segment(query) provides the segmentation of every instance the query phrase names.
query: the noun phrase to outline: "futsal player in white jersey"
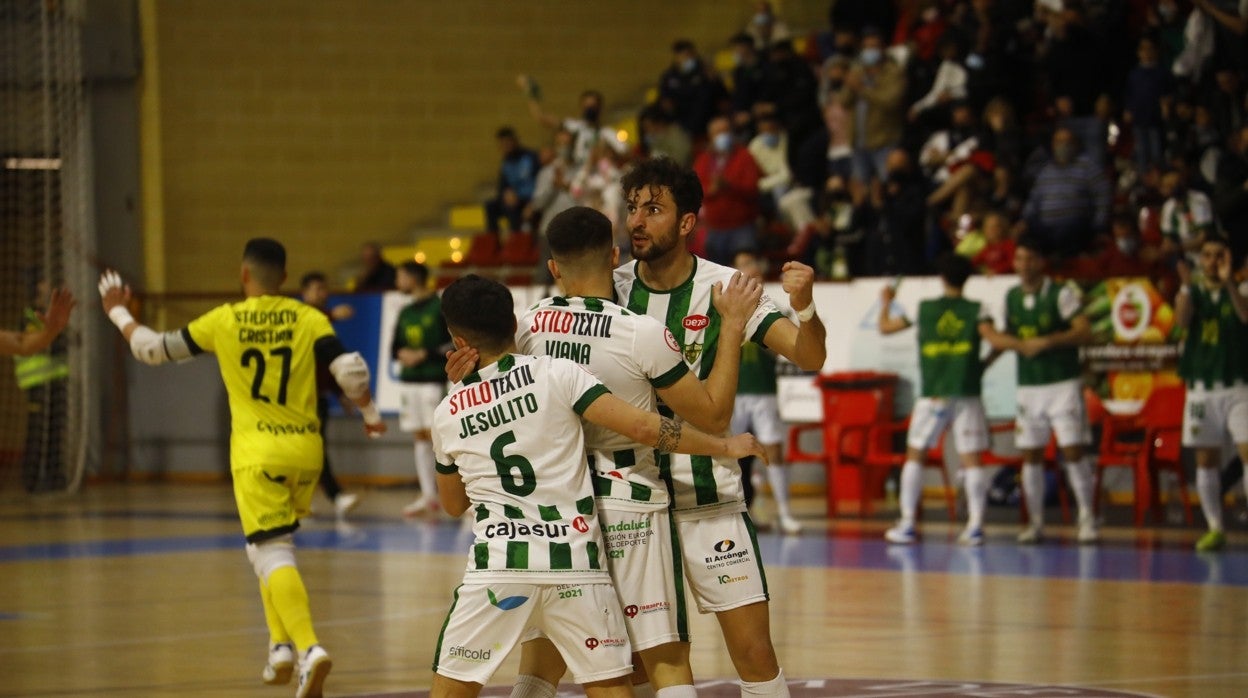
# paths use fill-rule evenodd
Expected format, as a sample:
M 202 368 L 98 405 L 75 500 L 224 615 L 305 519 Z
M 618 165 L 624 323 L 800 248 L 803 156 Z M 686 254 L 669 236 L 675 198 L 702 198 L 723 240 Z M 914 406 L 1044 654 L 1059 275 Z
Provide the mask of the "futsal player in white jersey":
M 709 433 L 722 433 L 731 420 L 740 349 L 746 323 L 761 296 L 761 283 L 740 275 L 728 281 L 714 303 L 725 319 L 718 344 L 724 359 L 704 384 L 689 371 L 670 332 L 656 319 L 630 312 L 613 302 L 612 271 L 619 261 L 610 220 L 590 207 L 574 207 L 552 218 L 546 231 L 553 259 L 547 264 L 561 294 L 538 302 L 521 317 L 517 341 L 520 352 L 568 358 L 586 367 L 616 395 L 641 409 L 656 412 L 656 393 L 676 414 Z M 639 656 L 633 664 L 646 667 L 637 679 L 650 685 L 635 685 L 635 694 L 679 698 L 696 695 L 690 665 L 684 583 L 674 525 L 670 519 L 668 490 L 659 473 L 656 452 L 614 432 L 589 425 L 585 434 L 594 467 L 593 476 L 610 571 L 625 612 L 630 640 Z M 519 674 L 511 698 L 552 698 L 565 669 L 554 646 L 542 637 L 531 637 L 523 645 Z M 453 381 L 463 376 L 458 360 L 447 363 Z
M 686 576 L 700 612 L 716 614 L 745 696 L 788 696 L 788 690 L 770 638 L 768 595 L 753 525 L 744 502 L 739 465 L 731 459 L 671 456 L 668 478 L 674 496 L 673 515 L 678 528 Z M 640 162 L 622 180 L 633 257 L 638 260 L 615 269 L 616 296 L 626 308 L 661 320 L 672 333 L 691 371 L 705 380 L 716 361 L 718 335 L 722 330 L 722 319 L 712 304 L 712 286 L 729 281 L 736 270 L 697 257 L 687 250 L 687 237 L 696 228 L 703 190 L 695 172 L 663 157 Z M 746 325 L 746 337 L 787 358 L 805 370 L 820 370 L 826 358 L 825 329 L 816 315 L 813 300 L 814 269 L 795 261 L 782 267 L 782 285 L 800 321 L 797 325 L 785 318 L 765 294 Z
M 511 293 L 498 283 L 469 274 L 443 291 L 443 312 L 456 346 L 472 346 L 478 351 L 480 368 L 455 386 L 434 413 L 434 447 L 438 465 L 438 489 L 444 510 L 457 516 L 473 508 L 475 540 L 469 562 L 437 644 L 432 696 L 475 696 L 530 626 L 543 630 L 590 698 L 630 696 L 631 651 L 624 624 L 624 615 L 607 571 L 603 539 L 588 466 L 581 420 L 619 432 L 631 440 L 667 451 L 709 453 L 728 458 L 763 452 L 753 436 L 714 437 L 633 406 L 615 396 L 586 370 L 566 359 L 517 355 Z

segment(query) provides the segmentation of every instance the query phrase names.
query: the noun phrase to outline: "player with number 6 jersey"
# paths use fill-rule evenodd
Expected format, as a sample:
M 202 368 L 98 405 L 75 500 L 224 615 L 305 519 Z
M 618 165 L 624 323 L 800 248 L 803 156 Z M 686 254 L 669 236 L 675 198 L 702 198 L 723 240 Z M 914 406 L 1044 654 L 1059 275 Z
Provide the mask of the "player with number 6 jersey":
M 475 695 L 530 626 L 545 632 L 589 696 L 627 696 L 632 694 L 627 678 L 632 670 L 623 613 L 606 570 L 603 540 L 589 475 L 581 418 L 649 447 L 730 455 L 762 452 L 752 437 L 715 438 L 637 408 L 614 396 L 588 371 L 568 359 L 515 354 L 516 325 L 510 292 L 496 282 L 469 274 L 448 286 L 443 295 L 443 311 L 456 347 L 472 346 L 479 352 L 480 368 L 456 385 L 434 412 L 434 442 L 442 504 L 450 515 L 473 511 L 475 540 L 465 575 L 438 642 L 433 695 Z

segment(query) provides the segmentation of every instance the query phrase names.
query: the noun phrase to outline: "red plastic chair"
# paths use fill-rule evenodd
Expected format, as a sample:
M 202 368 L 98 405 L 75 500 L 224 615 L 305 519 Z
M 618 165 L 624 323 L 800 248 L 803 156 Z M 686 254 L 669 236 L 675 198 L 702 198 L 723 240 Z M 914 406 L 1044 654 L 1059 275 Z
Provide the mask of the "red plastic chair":
M 1161 471 L 1173 472 L 1177 480 L 1186 523 L 1190 525 L 1193 519 L 1181 457 L 1181 437 L 1185 390 L 1180 384 L 1155 387 L 1146 400 L 1139 414 L 1133 417 L 1116 417 L 1107 413 L 1102 423 L 1102 443 L 1096 477 L 1096 491 L 1099 495 L 1103 469 L 1110 467 L 1131 467 L 1134 475 L 1134 524 L 1143 527 L 1146 510 L 1152 509 L 1154 521 L 1161 521 L 1161 510 L 1158 492 L 1158 476 Z M 1124 440 L 1124 436 L 1143 434 L 1140 441 Z

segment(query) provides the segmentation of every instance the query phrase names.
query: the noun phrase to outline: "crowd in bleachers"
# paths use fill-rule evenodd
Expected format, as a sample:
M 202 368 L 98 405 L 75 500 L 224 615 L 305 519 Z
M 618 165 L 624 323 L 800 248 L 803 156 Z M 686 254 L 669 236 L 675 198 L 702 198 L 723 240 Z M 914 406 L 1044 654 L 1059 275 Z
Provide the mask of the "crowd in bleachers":
M 1204 232 L 1218 229 L 1231 240 L 1237 263 L 1248 253 L 1248 110 L 1242 76 L 1248 64 L 1248 0 L 833 0 L 827 26 L 803 32 L 786 25 L 767 2 L 760 2 L 740 33 L 726 39 L 718 60 L 705 57 L 689 39 L 673 41 L 670 66 L 657 77 L 653 100 L 636 115 L 638 139 L 627 143 L 605 119 L 603 95 L 589 89 L 579 98 L 580 113 L 565 119 L 550 113 L 533 78 L 519 79 L 533 117 L 553 131 L 552 141 L 535 151 L 522 147 L 511 129 L 498 132 L 503 154 L 497 191 L 487 206 L 490 231 L 502 220 L 521 235 L 523 256 L 536 253 L 542 222 L 573 203 L 597 207 L 622 228 L 619 176 L 637 158 L 664 155 L 695 167 L 707 193 L 695 248 L 716 261 L 729 261 L 735 249 L 754 247 L 775 258 L 803 258 L 825 278 L 931 273 L 936 258 L 947 249 L 968 255 L 984 273 L 1008 272 L 1013 240 L 1025 232 L 1040 237 L 1071 277 L 1143 273 L 1173 286 L 1173 261 L 1197 248 Z M 507 243 L 485 241 L 479 255 L 499 255 Z

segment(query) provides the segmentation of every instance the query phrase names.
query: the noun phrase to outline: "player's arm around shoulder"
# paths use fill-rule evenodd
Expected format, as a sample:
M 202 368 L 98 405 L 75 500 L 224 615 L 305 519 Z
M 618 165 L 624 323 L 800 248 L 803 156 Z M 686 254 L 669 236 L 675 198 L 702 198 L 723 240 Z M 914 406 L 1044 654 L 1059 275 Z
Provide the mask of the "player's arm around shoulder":
M 817 315 L 813 299 L 814 269 L 797 261 L 789 261 L 783 266 L 781 280 L 784 291 L 788 294 L 790 306 L 797 312 L 800 324 L 796 325 L 782 317 L 773 322 L 766 332 L 763 342 L 766 347 L 790 360 L 803 370 L 815 371 L 821 369 L 826 360 L 826 329 Z
M 762 447 L 750 433 L 728 437 L 717 437 L 708 435 L 692 427 L 654 413 L 642 410 L 609 393 L 603 392 L 582 410 L 582 417 L 594 424 L 617 432 L 635 441 L 667 452 L 739 458 L 751 455 L 766 459 Z

